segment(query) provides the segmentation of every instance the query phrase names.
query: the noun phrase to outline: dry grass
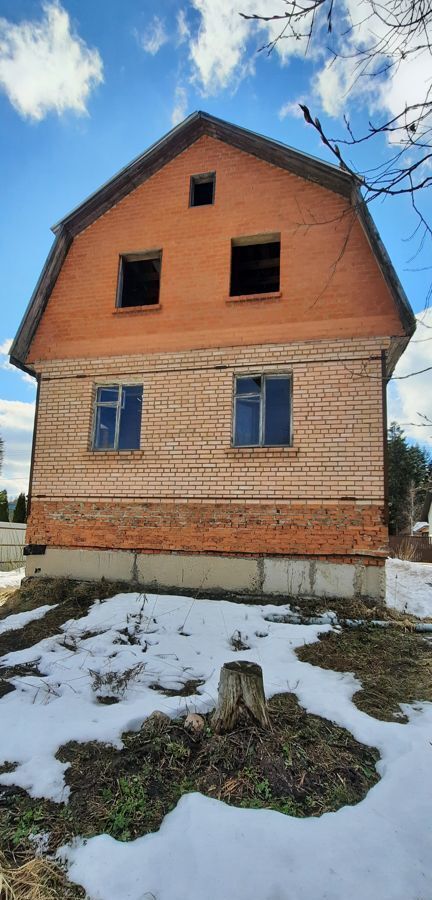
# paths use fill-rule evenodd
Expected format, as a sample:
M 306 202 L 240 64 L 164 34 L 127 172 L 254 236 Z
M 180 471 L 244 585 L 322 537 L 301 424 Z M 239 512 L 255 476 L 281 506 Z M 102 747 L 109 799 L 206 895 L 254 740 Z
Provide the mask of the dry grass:
M 8 865 L 4 856 L 0 851 L 0 900 L 65 900 L 85 896 L 80 889 L 76 889 L 67 882 L 64 871 L 57 865 L 41 857 L 32 858 L 20 865 L 15 867 Z
M 296 652 L 300 660 L 331 670 L 354 673 L 362 683 L 362 689 L 354 695 L 353 702 L 362 710 L 379 719 L 403 721 L 404 717 L 399 707 L 399 703 L 413 703 L 417 701 L 432 701 L 432 643 L 420 635 L 397 627 L 379 628 L 366 627 L 344 629 L 340 632 L 330 632 L 323 634 L 318 642 L 299 648 Z
M 407 539 L 401 541 L 397 551 L 397 558 L 405 561 L 409 561 L 413 562 L 418 560 L 418 551 L 421 550 L 421 547 L 416 547 L 412 539 L 407 538 Z

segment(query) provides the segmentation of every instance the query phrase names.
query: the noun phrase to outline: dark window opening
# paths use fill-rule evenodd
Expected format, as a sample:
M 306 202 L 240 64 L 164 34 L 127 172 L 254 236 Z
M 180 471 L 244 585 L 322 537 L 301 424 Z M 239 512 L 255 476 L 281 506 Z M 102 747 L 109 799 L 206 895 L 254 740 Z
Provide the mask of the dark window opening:
M 274 375 L 261 375 L 256 376 L 236 376 L 235 384 L 233 446 L 289 446 L 291 442 L 291 380 L 290 376 Z
M 142 385 L 118 385 L 97 388 L 93 448 L 97 450 L 130 450 L 139 449 L 142 411 Z
M 118 307 L 131 307 L 155 305 L 159 303 L 161 264 L 161 253 L 141 258 L 122 257 L 121 262 Z
M 214 203 L 215 183 L 215 173 L 208 173 L 206 174 L 191 176 L 190 189 L 190 206 L 212 205 Z
M 235 296 L 256 294 L 278 292 L 280 285 L 280 240 L 248 243 L 233 241 L 231 259 L 231 273 L 230 296 Z

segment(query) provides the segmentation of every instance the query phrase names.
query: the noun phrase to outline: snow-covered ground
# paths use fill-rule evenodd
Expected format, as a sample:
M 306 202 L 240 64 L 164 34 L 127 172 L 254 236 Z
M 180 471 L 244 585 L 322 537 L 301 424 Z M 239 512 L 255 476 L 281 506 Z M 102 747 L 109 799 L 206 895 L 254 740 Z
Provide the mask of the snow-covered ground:
M 69 741 L 109 741 L 121 747 L 121 731 L 137 729 L 155 708 L 174 716 L 188 711 L 207 711 L 215 705 L 220 666 L 231 659 L 250 659 L 262 665 L 267 696 L 286 690 L 294 692 L 305 709 L 347 728 L 360 741 L 378 748 L 381 758 L 377 767 L 382 778 L 361 803 L 318 818 L 298 819 L 273 811 L 238 809 L 196 793 L 185 795 L 157 832 L 130 842 L 118 842 L 105 834 L 62 848 L 72 879 L 83 885 L 92 900 L 221 900 L 367 900 L 432 900 L 432 863 L 430 828 L 432 704 L 404 706 L 407 724 L 379 721 L 356 708 L 351 699 L 360 685 L 354 675 L 327 670 L 299 661 L 293 650 L 331 628 L 327 625 L 301 626 L 269 621 L 268 615 L 285 607 L 243 605 L 173 596 L 148 596 L 146 604 L 138 594 L 126 594 L 94 604 L 86 617 L 65 623 L 62 633 L 1 659 L 1 665 L 34 662 L 41 673 L 13 679 L 16 690 L 1 698 L 0 761 L 17 761 L 16 771 L 0 775 L 2 784 L 18 784 L 34 795 L 68 801 L 63 775 L 67 766 L 54 758 L 59 746 Z M 149 685 L 179 688 L 190 678 L 202 681 L 193 697 L 166 697 Z M 249 649 L 235 653 L 229 638 L 238 630 Z M 98 703 L 98 696 L 116 695 L 120 702 L 109 705 Z
M 0 620 L 0 635 L 12 631 L 18 630 L 24 627 L 31 622 L 41 618 L 50 610 L 54 608 L 57 604 L 53 605 L 45 605 L 35 609 L 11 615 L 3 620 Z
M 396 559 L 388 559 L 386 563 L 386 605 L 399 611 L 410 613 L 421 618 L 432 617 L 432 564 L 407 561 Z
M 20 586 L 22 578 L 24 577 L 25 571 L 24 567 L 19 569 L 8 571 L 0 571 L 0 590 L 7 588 L 16 588 Z

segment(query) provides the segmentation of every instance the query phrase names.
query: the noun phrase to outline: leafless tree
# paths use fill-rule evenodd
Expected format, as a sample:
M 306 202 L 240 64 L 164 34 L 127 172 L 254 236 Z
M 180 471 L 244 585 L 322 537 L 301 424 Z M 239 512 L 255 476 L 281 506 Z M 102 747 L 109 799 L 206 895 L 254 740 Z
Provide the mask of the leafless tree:
M 347 102 L 348 95 L 360 90 L 370 92 L 395 74 L 406 61 L 418 59 L 425 76 L 418 79 L 416 102 L 406 104 L 393 115 L 370 119 L 363 133 L 356 133 L 346 112 L 344 116 L 344 133 L 337 138 L 328 134 L 319 120 L 305 104 L 300 104 L 306 122 L 316 130 L 322 142 L 343 168 L 362 178 L 364 200 L 368 203 L 379 198 L 407 195 L 415 212 L 416 224 L 412 237 L 415 243 L 411 259 L 418 255 L 428 243 L 432 245 L 432 227 L 422 209 L 421 196 L 432 184 L 432 0 L 362 0 L 357 4 L 355 21 L 350 14 L 348 0 L 284 0 L 285 11 L 266 15 L 240 13 L 243 18 L 269 24 L 280 23 L 276 36 L 259 50 L 272 53 L 278 43 L 284 41 L 303 41 L 307 55 L 319 48 L 327 54 L 327 66 L 344 66 Z M 388 151 L 383 161 L 368 170 L 356 169 L 351 159 L 353 149 L 368 142 L 376 142 L 385 137 Z M 432 291 L 429 287 L 427 306 Z

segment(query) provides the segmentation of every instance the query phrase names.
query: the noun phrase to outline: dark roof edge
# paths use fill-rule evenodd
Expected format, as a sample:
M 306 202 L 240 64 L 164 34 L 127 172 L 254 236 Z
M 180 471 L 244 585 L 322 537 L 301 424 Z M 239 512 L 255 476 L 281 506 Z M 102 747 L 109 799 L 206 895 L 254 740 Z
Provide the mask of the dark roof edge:
M 55 234 L 64 226 L 74 236 L 90 224 L 168 162 L 201 136 L 206 134 L 225 141 L 238 148 L 294 173 L 319 183 L 344 196 L 349 196 L 355 177 L 333 164 L 294 149 L 280 142 L 247 129 L 230 123 L 201 111 L 193 113 L 137 157 L 51 228 Z
M 72 241 L 72 237 L 62 228 L 57 235 L 52 245 L 38 281 L 29 302 L 9 352 L 11 363 L 34 376 L 33 370 L 26 366 L 25 360 L 33 337 L 56 281 Z
M 389 256 L 376 225 L 371 215 L 359 188 L 354 188 L 352 201 L 385 281 L 395 301 L 405 333 L 404 337 L 395 338 L 392 349 L 388 359 L 388 377 L 390 377 L 398 360 L 402 354 L 409 340 L 416 330 L 416 318 L 410 303 Z

